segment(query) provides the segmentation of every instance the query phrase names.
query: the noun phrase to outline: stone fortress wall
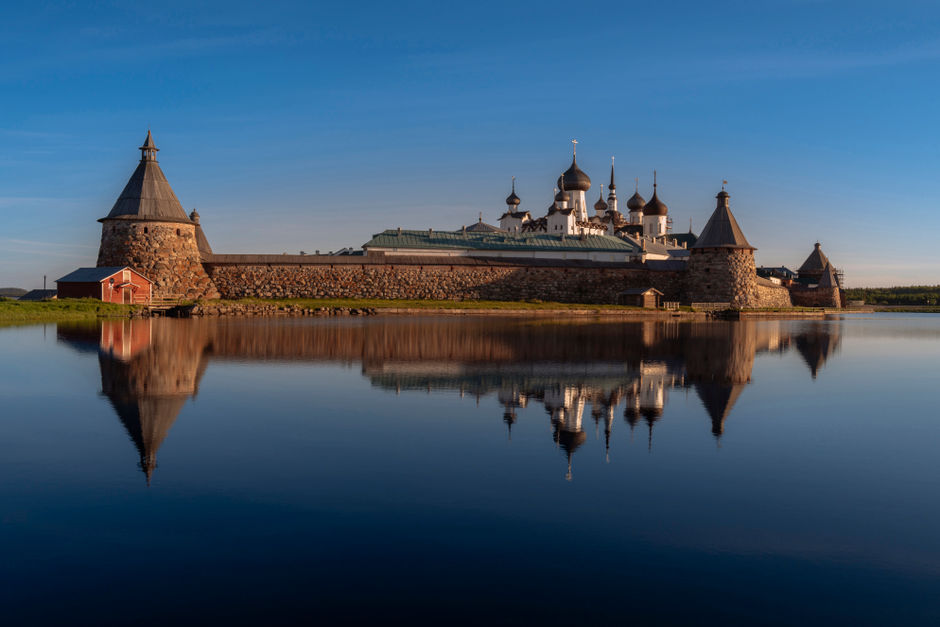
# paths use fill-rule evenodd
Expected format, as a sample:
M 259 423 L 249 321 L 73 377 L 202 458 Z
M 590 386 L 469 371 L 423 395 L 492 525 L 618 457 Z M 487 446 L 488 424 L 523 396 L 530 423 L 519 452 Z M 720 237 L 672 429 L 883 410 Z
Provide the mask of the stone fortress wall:
M 464 300 L 537 300 L 557 302 L 615 304 L 620 292 L 633 287 L 653 287 L 664 293 L 663 300 L 681 300 L 684 288 L 684 271 L 654 271 L 640 264 L 539 263 L 528 260 L 491 260 L 460 258 L 374 259 L 369 257 L 299 258 L 279 261 L 277 256 L 217 255 L 207 259 L 205 263 L 208 273 L 223 298 L 354 298 Z M 227 256 L 240 261 L 226 261 Z
M 663 293 L 663 300 L 687 302 L 727 302 L 741 308 L 791 307 L 788 289 L 764 284 L 754 275 L 753 262 L 749 275 L 745 266 L 729 278 L 726 262 L 712 274 L 708 272 L 695 273 L 684 270 L 654 270 L 643 264 L 594 264 L 557 261 L 540 263 L 529 260 L 492 260 L 461 258 L 400 258 L 393 260 L 369 257 L 311 257 L 264 255 L 213 255 L 205 260 L 206 271 L 223 298 L 354 298 L 464 300 L 537 300 L 557 302 L 615 304 L 619 293 L 627 289 L 654 287 Z M 700 275 L 706 275 L 713 282 L 703 281 Z
M 790 291 L 790 295 L 793 306 L 802 307 L 814 307 L 837 308 L 843 307 L 842 296 L 840 289 L 819 287 L 815 288 L 795 287 Z

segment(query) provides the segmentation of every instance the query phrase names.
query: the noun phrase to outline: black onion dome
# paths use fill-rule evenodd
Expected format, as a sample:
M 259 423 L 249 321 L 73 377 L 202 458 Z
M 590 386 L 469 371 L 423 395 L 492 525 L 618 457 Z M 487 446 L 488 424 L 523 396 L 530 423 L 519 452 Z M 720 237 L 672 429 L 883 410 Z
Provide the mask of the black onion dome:
M 564 191 L 560 190 L 559 190 L 554 197 L 555 201 L 565 201 L 567 200 L 567 196 Z
M 594 209 L 597 211 L 606 211 L 608 208 L 608 206 L 601 196 L 594 205 Z
M 578 166 L 576 162 L 576 158 L 574 158 L 570 167 L 562 176 L 564 184 L 565 191 L 586 191 L 590 189 L 591 185 L 591 179 Z
M 515 177 L 513 177 L 512 182 L 512 188 L 511 193 L 506 199 L 506 205 L 515 207 L 521 204 L 521 199 L 517 195 L 515 191 Z
M 644 216 L 650 215 L 655 216 L 662 216 L 667 215 L 668 211 L 667 207 L 659 198 L 655 189 L 653 195 L 649 202 L 644 206 L 643 210 Z
M 639 211 L 643 209 L 646 204 L 645 199 L 636 191 L 633 196 L 628 200 L 626 204 L 627 208 L 631 211 Z

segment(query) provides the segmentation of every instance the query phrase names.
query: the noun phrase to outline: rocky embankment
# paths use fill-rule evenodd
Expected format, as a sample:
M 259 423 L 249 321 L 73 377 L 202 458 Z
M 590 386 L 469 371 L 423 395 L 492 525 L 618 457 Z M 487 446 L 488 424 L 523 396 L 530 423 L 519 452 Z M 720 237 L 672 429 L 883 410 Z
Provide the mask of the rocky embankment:
M 176 308 L 169 314 L 182 317 L 227 316 L 262 317 L 287 316 L 364 316 L 376 314 L 376 308 L 330 307 L 305 307 L 300 305 L 268 303 L 207 303 Z

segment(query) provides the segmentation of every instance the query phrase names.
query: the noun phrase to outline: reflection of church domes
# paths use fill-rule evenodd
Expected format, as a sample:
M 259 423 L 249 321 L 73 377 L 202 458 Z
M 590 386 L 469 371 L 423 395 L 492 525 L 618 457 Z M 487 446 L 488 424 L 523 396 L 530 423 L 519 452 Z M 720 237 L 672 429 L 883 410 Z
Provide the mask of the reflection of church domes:
M 640 407 L 640 414 L 648 421 L 655 421 L 663 416 L 663 408 L 657 407 Z
M 627 423 L 630 425 L 631 429 L 638 423 L 641 417 L 640 411 L 636 406 L 628 405 L 624 411 L 624 417 Z
M 575 432 L 558 429 L 556 429 L 554 439 L 565 452 L 570 454 L 575 452 L 586 440 L 588 435 L 583 431 L 575 431 Z

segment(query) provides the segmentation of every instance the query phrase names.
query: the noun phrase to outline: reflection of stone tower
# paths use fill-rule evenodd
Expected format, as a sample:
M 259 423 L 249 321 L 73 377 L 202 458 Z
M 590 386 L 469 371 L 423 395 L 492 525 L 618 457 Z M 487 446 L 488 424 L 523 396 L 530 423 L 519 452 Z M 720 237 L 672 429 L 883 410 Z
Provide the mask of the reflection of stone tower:
M 155 297 L 208 298 L 218 298 L 219 294 L 204 269 L 197 239 L 198 223 L 187 216 L 169 184 L 156 159 L 157 150 L 149 130 L 144 145 L 140 147 L 143 157 L 108 216 L 102 219 L 102 236 L 97 266 L 130 266 L 152 280 Z M 203 247 L 208 250 L 208 242 L 204 241 Z
M 204 354 L 207 343 L 200 333 L 200 328 L 165 319 L 154 325 L 151 320 L 110 320 L 102 322 L 102 343 L 99 355 L 103 394 L 108 397 L 139 453 L 141 470 L 146 474 L 148 484 L 157 465 L 156 455 L 186 400 L 194 396 L 207 364 Z M 115 336 L 131 338 L 138 343 L 148 340 L 146 345 L 134 346 L 126 352 L 116 350 L 108 345 Z
M 753 255 L 755 248 L 748 243 L 730 210 L 729 195 L 723 188 L 717 196 L 717 206 L 691 251 L 688 266 L 686 291 L 689 302 L 707 302 L 730 303 L 731 307 L 742 308 L 756 306 L 759 302 L 756 271 Z
M 819 370 L 831 356 L 835 354 L 841 342 L 840 326 L 818 322 L 812 324 L 808 324 L 806 329 L 801 331 L 795 338 L 795 346 L 800 355 L 811 371 L 812 378 L 816 379 Z
M 724 423 L 737 399 L 750 380 L 757 348 L 758 334 L 757 326 L 752 323 L 714 323 L 693 325 L 686 353 L 686 368 L 687 374 L 711 419 L 713 436 L 720 437 L 724 430 Z

